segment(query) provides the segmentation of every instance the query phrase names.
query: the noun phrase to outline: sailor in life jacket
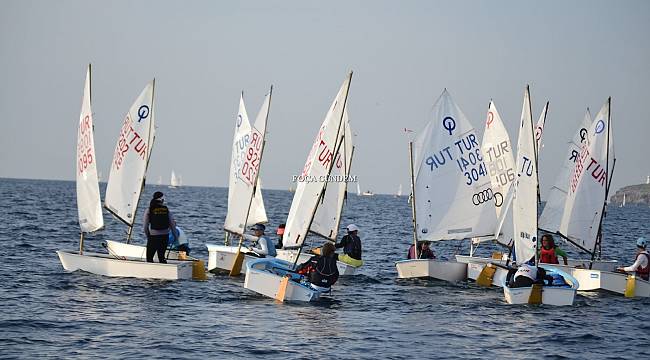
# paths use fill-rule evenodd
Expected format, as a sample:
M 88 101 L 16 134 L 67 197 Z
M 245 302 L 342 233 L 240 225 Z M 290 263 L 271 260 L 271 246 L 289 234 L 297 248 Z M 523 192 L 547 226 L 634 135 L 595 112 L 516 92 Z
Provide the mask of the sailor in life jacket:
M 635 262 L 631 266 L 625 267 L 621 267 L 617 268 L 618 271 L 627 272 L 635 272 L 636 276 L 646 281 L 650 281 L 650 253 L 646 250 L 647 242 L 644 237 L 638 238 L 636 243 L 637 247 Z
M 354 224 L 351 224 L 346 227 L 347 235 L 343 236 L 340 242 L 335 245 L 336 248 L 343 248 L 343 254 L 338 256 L 338 260 L 344 262 L 353 266 L 358 267 L 363 265 L 362 256 L 362 250 L 361 241 L 358 236 L 358 232 L 359 228 Z
M 549 284 L 553 281 L 552 277 L 548 276 L 543 268 L 526 263 L 519 266 L 507 285 L 512 288 L 523 287 L 529 287 L 536 283 L 539 284 L 544 284 L 544 280 L 549 280 Z
M 264 234 L 265 229 L 265 225 L 259 223 L 252 226 L 251 229 L 254 233 L 254 237 L 248 234 L 244 234 L 244 238 L 250 241 L 256 242 L 259 247 L 248 247 L 248 249 L 252 254 L 262 258 L 267 256 L 274 257 L 276 256 L 275 246 L 271 239 Z
M 549 234 L 543 234 L 541 240 L 543 242 L 538 254 L 540 263 L 559 264 L 558 257 L 562 257 L 564 265 L 568 265 L 567 256 L 566 252 L 560 249 L 554 242 L 553 236 Z
M 176 227 L 176 223 L 168 207 L 164 205 L 164 194 L 158 191 L 154 193 L 149 207 L 145 210 L 143 224 L 145 233 L 147 237 L 146 257 L 148 262 L 153 262 L 154 254 L 158 254 L 159 263 L 166 263 L 165 257 L 165 253 L 168 244 L 169 232 Z
M 321 292 L 328 292 L 331 286 L 335 284 L 338 279 L 339 275 L 335 253 L 335 247 L 332 243 L 328 243 L 324 244 L 321 251 L 321 255 L 315 255 L 305 262 L 299 265 L 296 269 L 297 273 L 305 276 L 309 281 L 312 288 Z

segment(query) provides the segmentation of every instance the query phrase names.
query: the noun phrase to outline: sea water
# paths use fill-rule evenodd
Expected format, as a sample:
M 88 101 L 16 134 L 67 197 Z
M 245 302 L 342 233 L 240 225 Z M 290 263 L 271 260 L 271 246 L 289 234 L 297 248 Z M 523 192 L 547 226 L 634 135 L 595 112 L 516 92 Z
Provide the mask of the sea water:
M 106 277 L 82 272 L 66 273 L 54 251 L 78 249 L 79 233 L 74 182 L 0 179 L 0 225 L 1 263 L 0 358 L 59 358 L 206 359 L 239 358 L 290 359 L 325 358 L 357 359 L 482 358 L 601 358 L 624 359 L 647 357 L 650 350 L 650 299 L 627 299 L 622 296 L 600 292 L 579 292 L 573 307 L 507 306 L 501 289 L 483 289 L 471 283 L 453 284 L 435 281 L 397 279 L 394 262 L 404 258 L 413 238 L 408 197 L 348 195 L 341 227 L 354 222 L 360 229 L 365 264 L 357 276 L 339 279 L 330 296 L 315 303 L 301 304 L 279 303 L 243 288 L 243 279 L 210 274 L 207 281 L 165 281 Z M 183 187 L 172 189 L 163 186 L 147 185 L 142 198 L 134 232 L 134 243 L 144 244 L 141 214 L 154 191 L 164 191 L 167 204 L 190 239 L 193 255 L 208 262 L 205 243 L 222 243 L 227 200 L 227 188 Z M 650 235 L 650 209 L 646 206 L 610 207 L 604 226 L 603 256 L 629 264 L 634 260 L 635 238 Z M 272 234 L 279 223 L 285 222 L 293 194 L 286 191 L 264 190 L 263 195 L 270 222 L 266 232 Z M 101 241 L 125 239 L 126 225 L 104 213 L 105 229 L 86 237 L 86 250 L 104 252 Z M 453 241 L 432 245 L 439 258 L 452 258 L 456 253 L 468 253 L 468 242 Z M 576 255 L 567 244 L 563 248 Z

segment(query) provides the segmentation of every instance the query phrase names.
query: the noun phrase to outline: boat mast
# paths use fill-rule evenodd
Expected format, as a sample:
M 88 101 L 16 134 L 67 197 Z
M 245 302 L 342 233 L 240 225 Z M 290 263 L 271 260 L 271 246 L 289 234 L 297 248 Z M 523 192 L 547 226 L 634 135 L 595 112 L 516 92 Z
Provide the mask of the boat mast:
M 147 143 L 150 144 L 146 162 L 139 195 L 134 206 L 133 221 L 129 226 L 127 237 L 127 244 L 129 244 L 131 239 L 134 225 L 136 218 L 137 210 L 139 201 L 143 190 L 144 190 L 146 182 L 146 175 L 155 139 L 154 135 L 152 139 L 152 131 L 155 127 L 155 123 L 153 123 L 154 113 L 155 86 L 155 77 L 153 80 L 152 90 L 151 117 L 148 135 Z
M 347 100 L 349 93 L 349 88 L 351 84 L 351 80 L 353 73 L 352 71 L 348 74 L 349 79 L 343 104 L 343 108 L 341 112 L 341 116 L 338 123 L 337 132 L 335 139 L 335 150 L 334 154 L 337 154 L 339 152 L 342 141 L 339 141 L 342 122 L 345 112 L 347 104 Z M 319 195 L 317 202 L 312 211 L 307 229 L 305 236 L 305 238 L 308 233 L 318 208 L 318 204 L 322 203 L 323 199 L 327 186 L 327 182 L 326 181 Z M 304 239 L 303 239 L 293 264 L 293 268 L 295 268 L 303 247 L 304 245 Z M 331 161 L 327 174 L 330 175 L 335 162 L 336 161 Z
M 533 124 L 531 100 L 530 96 L 529 85 L 526 85 L 526 93 L 528 97 L 528 101 L 531 127 L 531 133 L 532 137 L 535 162 L 535 174 L 537 186 L 537 195 L 538 205 L 540 200 L 538 169 L 538 156 L 537 141 L 535 135 L 535 125 Z M 535 223 L 536 221 L 535 230 L 535 265 L 537 265 L 539 260 L 538 257 L 539 240 L 537 232 L 538 231 L 537 222 L 537 217 L 535 214 Z
M 413 143 L 409 141 L 409 150 L 411 183 L 411 201 L 412 219 L 413 229 L 414 251 L 415 259 L 419 258 L 417 247 L 417 225 L 416 216 L 415 193 L 414 173 L 413 154 Z
M 601 246 L 602 242 L 602 225 L 603 219 L 606 215 L 606 209 L 607 199 L 614 169 L 616 160 L 615 158 L 613 159 L 612 172 L 610 175 L 609 168 L 609 144 L 611 133 L 611 96 L 608 99 L 608 110 L 607 139 L 606 144 L 607 148 L 606 153 L 606 173 L 608 178 L 607 183 L 605 189 L 605 196 L 601 212 L 596 242 L 594 243 L 594 247 L 591 255 L 591 259 L 589 265 L 589 269 L 592 269 L 593 264 L 595 257 L 597 246 L 599 249 L 599 259 L 602 248 Z
M 538 160 L 539 152 L 539 145 L 541 142 L 541 135 L 540 134 L 540 138 L 538 142 L 536 138 L 534 135 L 535 143 L 535 147 L 536 155 L 535 153 L 536 163 L 536 169 L 538 169 L 539 159 Z M 549 102 L 548 100 L 544 108 L 544 117 L 542 121 L 542 129 L 544 128 L 549 106 Z M 539 183 L 538 171 L 537 170 L 537 175 L 538 179 L 537 184 L 537 192 L 538 204 L 541 204 L 541 195 Z M 531 122 L 532 120 L 532 115 L 531 117 Z

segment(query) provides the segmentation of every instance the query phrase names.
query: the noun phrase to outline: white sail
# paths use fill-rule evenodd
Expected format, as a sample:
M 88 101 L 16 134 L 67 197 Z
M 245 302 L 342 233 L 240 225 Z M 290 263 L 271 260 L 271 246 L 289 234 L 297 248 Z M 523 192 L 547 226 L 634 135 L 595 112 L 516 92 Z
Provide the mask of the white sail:
M 487 167 L 491 182 L 491 186 L 495 199 L 496 216 L 499 217 L 508 190 L 515 179 L 515 163 L 510 138 L 494 103 L 491 101 L 489 105 L 481 148 L 485 164 Z M 510 241 L 511 236 L 503 236 L 507 238 L 506 243 Z
M 481 152 L 475 130 L 445 89 L 434 106 L 432 119 L 420 133 L 414 143 L 416 230 L 419 238 L 423 240 L 438 240 L 461 239 L 493 234 L 496 222 L 496 218 L 490 182 Z
M 623 200 L 621 206 L 622 207 L 624 207 L 626 204 L 626 195 L 624 192 L 623 196 Z
M 328 182 L 325 194 L 322 201 L 318 207 L 310 228 L 310 231 L 325 237 L 333 241 L 337 239 L 342 209 L 344 202 L 347 189 L 347 176 L 350 172 L 353 152 L 352 134 L 349 123 L 347 111 L 344 111 L 344 126 L 341 138 L 342 143 L 336 156 L 334 165 L 331 172 L 331 181 Z
M 170 186 L 175 187 L 181 186 L 180 185 L 179 179 L 176 175 L 174 171 L 175 170 L 172 170 L 171 175 L 170 182 Z
M 100 194 L 99 189 L 93 133 L 94 129 L 91 105 L 91 68 L 89 64 L 87 71 L 79 121 L 76 166 L 76 182 L 78 214 L 80 227 L 82 232 L 92 232 L 102 228 L 104 224 L 102 215 Z
M 312 221 L 315 209 L 318 204 L 325 182 L 321 180 L 330 173 L 333 163 L 334 155 L 337 150 L 340 134 L 344 131 L 343 120 L 343 114 L 346 104 L 352 72 L 346 78 L 339 90 L 320 128 L 307 159 L 301 174 L 302 181 L 298 182 L 286 223 L 285 234 L 283 240 L 284 248 L 296 248 L 301 246 L 304 241 Z
M 514 243 L 517 263 L 521 264 L 526 262 L 535 256 L 537 245 L 537 192 L 538 180 L 535 148 L 536 144 L 532 120 L 529 89 L 526 87 L 519 131 L 516 163 L 517 177 L 512 208 L 513 213 Z
M 360 189 L 360 185 L 358 181 L 356 184 L 357 188 L 357 196 L 361 196 L 362 194 Z
M 582 248 L 591 251 L 594 247 L 598 232 L 608 186 L 614 158 L 611 136 L 609 100 L 598 113 L 588 131 L 586 141 L 582 146 L 573 170 L 569 179 L 568 190 L 564 211 L 560 226 L 560 232 Z
M 400 184 L 398 188 L 398 190 L 396 194 L 396 196 L 400 197 L 401 195 L 402 197 L 402 184 Z
M 578 130 L 568 144 L 568 148 L 564 156 L 564 161 L 556 179 L 555 183 L 549 192 L 547 200 L 543 210 L 539 218 L 539 228 L 554 233 L 559 231 L 568 191 L 569 178 L 574 168 L 580 152 L 581 145 L 587 141 L 587 134 L 592 122 L 591 115 L 588 108 L 584 117 L 579 126 Z
M 243 234 L 248 226 L 256 223 L 268 221 L 265 210 L 261 190 L 260 180 L 257 175 L 261 161 L 261 154 L 265 136 L 266 121 L 268 116 L 271 94 L 266 96 L 258 114 L 253 129 L 250 125 L 242 96 L 240 98 L 239 111 L 236 120 L 231 159 L 228 200 L 228 210 L 223 228 L 232 233 Z M 257 180 L 257 186 L 253 186 Z
M 117 142 L 109 176 L 105 199 L 105 207 L 112 213 L 131 227 L 135 220 L 135 214 L 142 189 L 151 152 L 153 146 L 155 129 L 153 100 L 155 80 L 147 85 L 126 114 Z
M 535 141 L 536 147 L 536 152 L 538 158 L 540 150 L 539 152 L 541 145 L 541 143 L 544 127 L 547 113 L 548 109 L 549 103 L 548 100 L 544 107 L 536 124 L 534 133 L 536 142 Z

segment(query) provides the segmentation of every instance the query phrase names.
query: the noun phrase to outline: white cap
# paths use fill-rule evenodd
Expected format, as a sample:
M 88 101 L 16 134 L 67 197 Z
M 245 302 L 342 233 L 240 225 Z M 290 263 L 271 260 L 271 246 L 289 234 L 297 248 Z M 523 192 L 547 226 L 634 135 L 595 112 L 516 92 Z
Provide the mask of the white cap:
M 346 228 L 348 232 L 357 231 L 360 229 L 354 224 L 351 224 L 346 227 Z

